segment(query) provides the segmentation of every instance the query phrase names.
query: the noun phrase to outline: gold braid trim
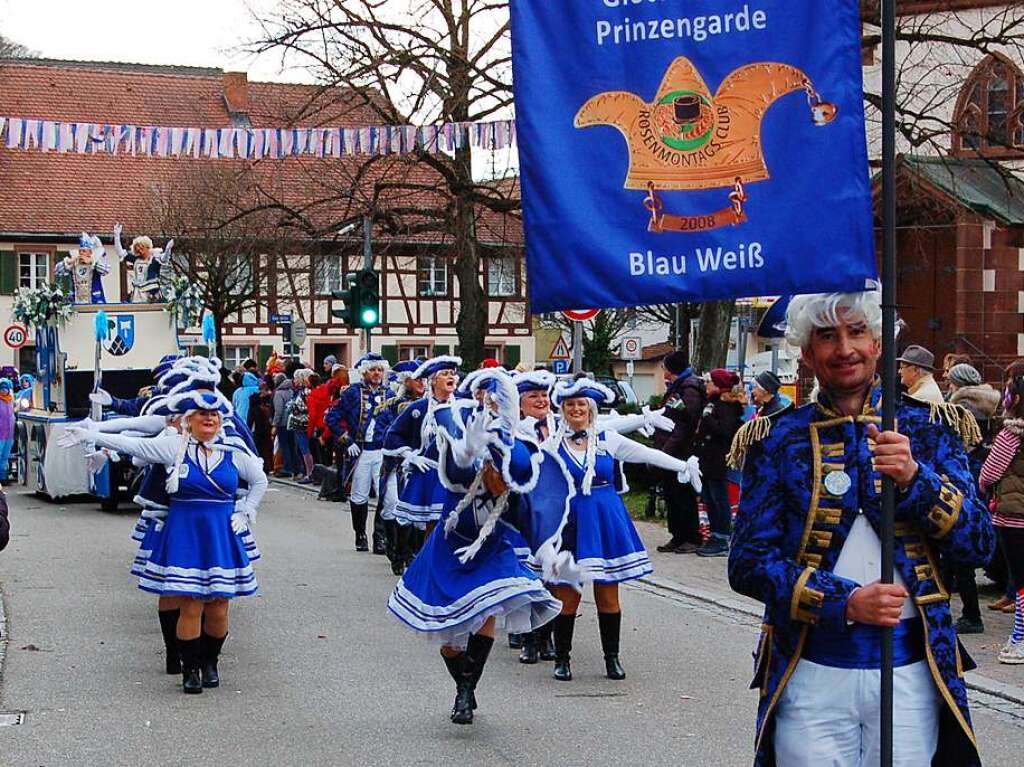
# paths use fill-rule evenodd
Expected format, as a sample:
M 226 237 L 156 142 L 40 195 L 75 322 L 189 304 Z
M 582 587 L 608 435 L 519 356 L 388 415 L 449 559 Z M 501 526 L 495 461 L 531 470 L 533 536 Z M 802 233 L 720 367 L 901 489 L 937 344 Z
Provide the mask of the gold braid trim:
M 794 586 L 790 608 L 790 616 L 792 620 L 815 625 L 818 621 L 818 615 L 802 608 L 802 604 L 812 608 L 820 608 L 823 603 L 823 593 L 807 587 L 807 582 L 816 569 L 812 567 L 806 567 L 798 578 Z
M 729 466 L 737 470 L 741 469 L 747 452 L 749 448 L 767 438 L 772 428 L 771 417 L 767 416 L 753 419 L 742 426 L 735 434 L 727 460 Z
M 929 419 L 930 423 L 934 423 L 941 419 L 961 437 L 966 448 L 971 448 L 982 441 L 982 434 L 974 416 L 962 406 L 951 403 L 928 403 L 930 408 Z
M 936 529 L 931 537 L 942 540 L 955 526 L 961 512 L 964 500 L 964 494 L 944 477 L 939 492 L 939 502 L 929 511 L 929 519 Z

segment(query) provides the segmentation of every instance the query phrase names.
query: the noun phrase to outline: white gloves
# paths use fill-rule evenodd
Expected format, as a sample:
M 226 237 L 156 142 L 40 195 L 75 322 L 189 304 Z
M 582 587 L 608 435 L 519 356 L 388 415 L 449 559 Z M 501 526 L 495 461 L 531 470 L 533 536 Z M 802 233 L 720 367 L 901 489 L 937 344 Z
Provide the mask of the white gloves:
M 417 453 L 411 453 L 405 457 L 404 466 L 415 468 L 421 472 L 425 472 L 438 467 L 435 461 L 433 461 L 425 456 Z
M 114 400 L 109 393 L 102 389 L 99 389 L 95 392 L 89 394 L 89 399 L 90 401 L 103 406 L 110 406 Z
M 645 425 L 662 431 L 666 431 L 670 432 L 674 430 L 676 424 L 671 419 L 664 415 L 665 408 L 660 408 L 656 410 L 650 410 L 649 406 L 644 406 L 642 410 Z
M 121 235 L 123 231 L 123 225 L 119 223 L 115 223 L 113 230 L 114 237 L 120 239 Z
M 356 443 L 352 443 L 347 450 L 347 455 L 351 458 L 357 458 L 362 452 L 360 447 Z
M 102 469 L 109 459 L 107 452 L 104 449 L 89 453 L 86 457 L 87 465 L 89 472 L 95 474 L 102 470 Z
M 243 500 L 236 501 L 235 512 L 237 514 L 243 514 L 247 521 L 247 527 L 251 526 L 256 520 L 258 511 L 256 507 L 251 507 Z
M 702 490 L 701 473 L 699 464 L 699 460 L 696 456 L 692 456 L 685 461 L 685 468 L 681 470 L 677 473 L 677 480 L 681 483 L 690 483 L 696 493 L 700 494 Z
M 90 436 L 90 430 L 76 426 L 70 426 L 65 429 L 63 433 L 57 441 L 57 445 L 62 448 L 70 448 L 84 443 L 88 441 Z
M 231 515 L 231 525 L 232 531 L 236 534 L 240 534 L 244 532 L 248 529 L 248 519 L 247 514 L 243 511 L 237 511 Z

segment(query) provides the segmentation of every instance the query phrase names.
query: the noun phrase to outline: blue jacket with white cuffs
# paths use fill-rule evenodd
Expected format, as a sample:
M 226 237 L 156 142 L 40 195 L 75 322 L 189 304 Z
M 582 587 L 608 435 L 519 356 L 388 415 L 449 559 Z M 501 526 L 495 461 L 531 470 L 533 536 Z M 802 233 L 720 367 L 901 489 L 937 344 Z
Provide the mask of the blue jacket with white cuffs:
M 742 493 L 729 560 L 729 580 L 734 590 L 765 603 L 763 629 L 755 656 L 755 675 L 751 687 L 760 691 L 755 766 L 774 767 L 774 711 L 813 631 L 846 632 L 846 600 L 860 584 L 833 574 L 839 553 L 861 511 L 877 534 L 881 526 L 881 475 L 872 469 L 873 442 L 866 437 L 868 423 L 880 424 L 880 386 L 876 381 L 861 416 L 847 417 L 818 402 L 749 423 L 737 436 L 732 458 L 744 461 Z M 978 498 L 963 445 L 980 437 L 972 417 L 956 405 L 932 405 L 904 397 L 897 408 L 897 429 L 908 437 L 920 471 L 906 492 L 897 492 L 895 562 L 924 626 L 926 659 L 943 702 L 939 743 L 933 766 L 966 767 L 980 765 L 962 674 L 975 666 L 959 643 L 952 625 L 948 591 L 939 574 L 938 551 L 955 564 L 973 567 L 986 565 L 994 549 L 994 532 L 986 509 Z M 850 481 L 827 481 L 833 472 L 844 472 Z

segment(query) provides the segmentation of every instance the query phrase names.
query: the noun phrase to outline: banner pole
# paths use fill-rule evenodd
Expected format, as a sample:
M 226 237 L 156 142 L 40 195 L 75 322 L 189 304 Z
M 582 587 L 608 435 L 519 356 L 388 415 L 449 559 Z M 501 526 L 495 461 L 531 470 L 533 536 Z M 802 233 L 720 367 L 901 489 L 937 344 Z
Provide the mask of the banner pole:
M 897 299 L 896 272 L 895 119 L 896 75 L 895 58 L 896 0 L 881 0 L 882 62 L 882 216 L 883 238 L 882 269 L 882 377 L 883 395 L 882 430 L 893 430 L 895 426 L 896 382 L 897 373 L 895 312 Z M 881 633 L 880 744 L 880 767 L 891 767 L 893 762 L 893 629 L 884 627 Z M 881 583 L 893 584 L 895 484 L 891 477 L 883 477 L 881 528 Z

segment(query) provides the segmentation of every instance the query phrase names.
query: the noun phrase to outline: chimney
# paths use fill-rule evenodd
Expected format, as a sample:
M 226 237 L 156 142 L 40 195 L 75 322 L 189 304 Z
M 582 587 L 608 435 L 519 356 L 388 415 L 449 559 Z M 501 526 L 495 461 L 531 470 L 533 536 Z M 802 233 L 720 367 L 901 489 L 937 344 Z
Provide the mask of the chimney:
M 247 126 L 249 122 L 248 116 L 250 108 L 247 76 L 246 72 L 224 72 L 222 80 L 224 98 L 226 107 L 233 124 L 243 124 Z

